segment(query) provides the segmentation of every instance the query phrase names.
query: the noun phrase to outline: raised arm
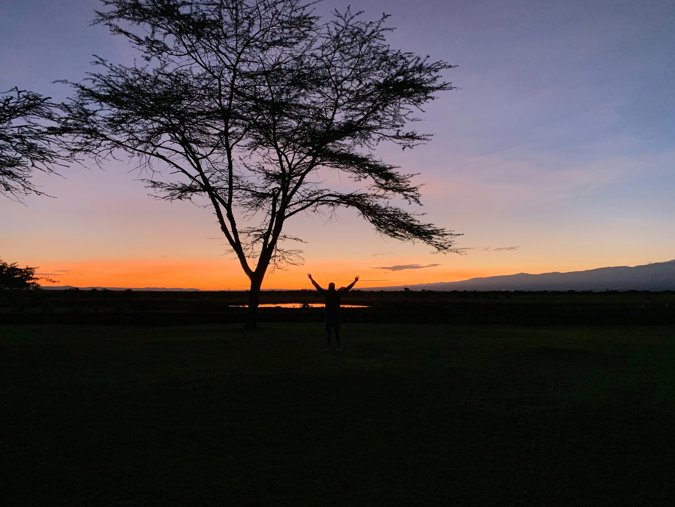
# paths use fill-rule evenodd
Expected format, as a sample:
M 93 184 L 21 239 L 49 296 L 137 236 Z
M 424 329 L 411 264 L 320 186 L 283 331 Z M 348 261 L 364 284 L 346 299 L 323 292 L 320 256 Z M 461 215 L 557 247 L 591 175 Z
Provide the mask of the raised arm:
M 341 291 L 346 292 L 352 289 L 359 279 L 359 276 L 356 276 L 354 280 L 347 286 L 342 288 Z
M 325 288 L 324 290 L 313 278 L 312 275 L 308 273 L 308 277 L 313 285 L 316 289 L 317 290 L 322 293 L 325 292 Z

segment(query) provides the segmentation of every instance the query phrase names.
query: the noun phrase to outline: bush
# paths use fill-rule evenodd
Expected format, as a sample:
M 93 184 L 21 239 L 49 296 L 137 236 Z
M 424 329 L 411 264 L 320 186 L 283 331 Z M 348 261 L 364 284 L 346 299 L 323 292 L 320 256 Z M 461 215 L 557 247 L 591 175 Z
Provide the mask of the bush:
M 7 263 L 1 260 L 0 261 L 0 289 L 27 289 L 38 288 L 39 286 L 35 272 L 36 268 L 27 266 L 22 268 L 15 263 Z

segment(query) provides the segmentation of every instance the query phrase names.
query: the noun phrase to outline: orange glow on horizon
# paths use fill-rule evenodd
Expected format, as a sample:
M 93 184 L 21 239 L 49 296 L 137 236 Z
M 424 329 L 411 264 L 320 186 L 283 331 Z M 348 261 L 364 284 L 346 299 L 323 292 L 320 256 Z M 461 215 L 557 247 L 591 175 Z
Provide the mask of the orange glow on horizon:
M 35 262 L 43 286 L 103 287 L 140 289 L 145 288 L 164 288 L 214 290 L 247 290 L 250 283 L 236 261 L 229 259 L 188 259 L 178 260 L 164 259 L 62 261 Z M 490 270 L 436 268 L 421 270 L 385 271 L 372 268 L 372 262 L 366 259 L 359 262 L 340 260 L 324 260 L 308 262 L 301 266 L 288 266 L 284 269 L 269 269 L 262 289 L 312 289 L 306 273 L 311 272 L 318 282 L 326 286 L 332 281 L 339 287 L 349 284 L 355 275 L 361 276 L 356 288 L 364 288 L 411 285 L 423 283 L 446 282 L 496 274 Z
M 144 259 L 142 260 L 98 260 L 51 262 L 40 263 L 38 272 L 43 276 L 53 279 L 52 284 L 43 280 L 41 284 L 45 286 L 62 286 L 67 285 L 79 287 L 142 288 L 181 288 L 207 290 L 244 289 L 248 284 L 245 276 L 232 261 L 219 259 L 198 259 L 184 260 L 162 259 Z

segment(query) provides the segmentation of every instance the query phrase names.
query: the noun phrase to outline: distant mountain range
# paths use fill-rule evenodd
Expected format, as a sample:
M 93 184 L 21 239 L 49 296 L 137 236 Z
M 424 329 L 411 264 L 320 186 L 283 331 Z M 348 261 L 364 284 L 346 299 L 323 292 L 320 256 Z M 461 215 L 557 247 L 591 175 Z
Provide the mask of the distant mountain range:
M 460 291 L 574 291 L 605 291 L 609 290 L 622 291 L 632 290 L 647 291 L 658 291 L 675 290 L 675 260 L 664 262 L 654 263 L 632 267 L 625 266 L 600 268 L 582 271 L 568 272 L 555 272 L 539 274 L 530 274 L 524 273 L 471 279 L 462 281 L 411 285 L 406 287 L 413 290 Z M 404 287 L 392 287 L 385 290 L 400 290 Z
M 522 273 L 510 275 L 476 278 L 453 282 L 445 282 L 374 288 L 365 290 L 401 290 L 405 288 L 413 290 L 454 291 L 603 291 L 611 290 L 618 291 L 636 290 L 641 291 L 675 291 L 675 260 L 664 262 L 654 263 L 632 267 L 625 266 L 600 268 L 582 271 L 535 274 Z M 200 291 L 193 288 L 169 288 L 147 287 L 132 289 L 136 291 Z M 105 287 L 81 287 L 82 290 L 111 290 L 115 292 L 126 288 Z M 46 286 L 42 289 L 63 290 L 76 289 L 70 286 Z

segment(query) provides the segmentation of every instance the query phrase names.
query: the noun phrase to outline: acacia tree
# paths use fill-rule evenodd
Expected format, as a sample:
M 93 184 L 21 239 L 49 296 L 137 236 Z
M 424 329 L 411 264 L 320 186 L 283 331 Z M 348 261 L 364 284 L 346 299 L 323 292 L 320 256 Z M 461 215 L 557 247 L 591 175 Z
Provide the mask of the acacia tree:
M 54 167 L 62 163 L 61 153 L 55 146 L 58 140 L 53 103 L 48 98 L 34 92 L 14 88 L 0 94 L 0 193 L 11 198 L 19 199 L 30 194 L 45 195 L 31 183 L 32 171 L 37 170 L 50 173 L 54 171 Z
M 5 262 L 0 259 L 0 289 L 35 289 L 39 287 L 38 280 L 40 279 L 35 275 L 36 268 L 27 266 L 21 268 L 15 263 L 9 263 Z
M 419 204 L 419 187 L 397 167 L 379 159 L 374 152 L 380 142 L 391 142 L 410 149 L 430 137 L 408 127 L 419 110 L 439 92 L 453 88 L 441 75 L 452 66 L 391 48 L 387 42 L 386 16 L 374 21 L 363 21 L 361 13 L 335 12 L 327 23 L 314 14 L 313 5 L 296 0 L 103 0 L 105 9 L 97 12 L 96 22 L 107 26 L 113 34 L 127 38 L 142 58 L 131 66 L 116 64 L 98 57 L 88 79 L 74 84 L 74 97 L 64 106 L 67 114 L 64 128 L 72 137 L 72 149 L 105 158 L 120 150 L 137 158 L 149 176 L 145 182 L 162 198 L 206 201 L 213 211 L 220 228 L 250 282 L 248 326 L 254 326 L 261 286 L 269 266 L 293 260 L 298 251 L 286 246 L 291 239 L 283 234 L 286 221 L 301 213 L 352 207 L 381 234 L 402 240 L 421 241 L 444 253 L 452 250 L 455 233 L 423 221 L 421 216 L 404 210 L 394 203 Z M 344 173 L 354 186 L 346 192 L 322 183 L 330 171 Z

